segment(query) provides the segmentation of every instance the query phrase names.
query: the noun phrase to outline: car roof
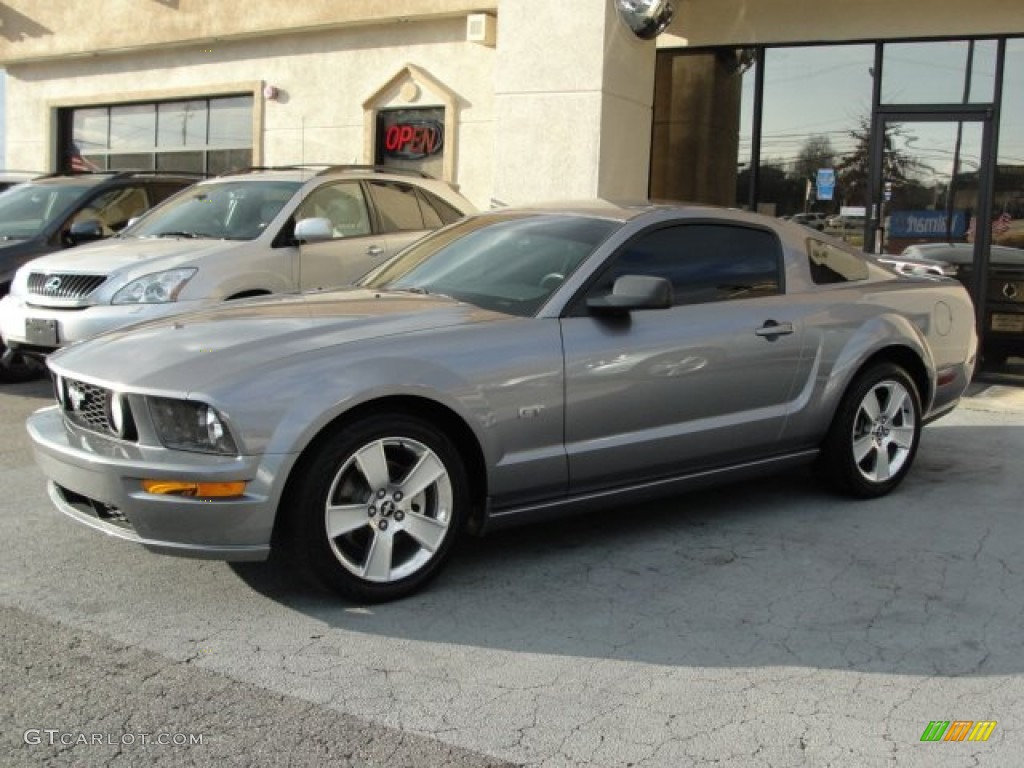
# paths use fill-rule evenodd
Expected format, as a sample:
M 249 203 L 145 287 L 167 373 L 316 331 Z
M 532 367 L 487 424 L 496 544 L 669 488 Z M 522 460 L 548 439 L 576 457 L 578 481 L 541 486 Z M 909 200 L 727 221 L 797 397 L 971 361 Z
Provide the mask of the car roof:
M 807 229 L 800 223 L 789 221 L 781 221 L 765 215 L 734 208 L 677 201 L 651 200 L 618 200 L 603 198 L 596 199 L 547 201 L 528 205 L 491 209 L 494 213 L 509 212 L 559 214 L 612 220 L 624 223 L 640 217 L 646 217 L 654 221 L 678 218 L 698 220 L 719 219 L 734 223 L 740 222 L 760 226 L 768 226 L 780 231 L 797 232 L 806 237 Z

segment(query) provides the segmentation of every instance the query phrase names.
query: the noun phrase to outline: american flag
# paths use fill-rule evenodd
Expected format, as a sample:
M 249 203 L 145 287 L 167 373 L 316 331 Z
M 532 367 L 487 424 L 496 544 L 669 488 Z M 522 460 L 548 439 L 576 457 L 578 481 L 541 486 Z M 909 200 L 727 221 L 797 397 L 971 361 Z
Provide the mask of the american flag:
M 992 233 L 993 237 L 1006 233 L 1010 228 L 1013 218 L 1008 212 L 1004 212 L 992 222 Z M 973 242 L 975 231 L 975 218 L 972 217 L 968 228 L 967 237 L 968 242 Z
M 69 166 L 72 173 L 87 173 L 100 170 L 100 168 L 89 160 L 83 157 L 77 147 L 73 146 L 69 153 Z
M 998 235 L 1003 234 L 1009 230 L 1012 221 L 1012 217 L 1009 213 L 1004 212 L 994 221 L 992 227 L 993 235 Z

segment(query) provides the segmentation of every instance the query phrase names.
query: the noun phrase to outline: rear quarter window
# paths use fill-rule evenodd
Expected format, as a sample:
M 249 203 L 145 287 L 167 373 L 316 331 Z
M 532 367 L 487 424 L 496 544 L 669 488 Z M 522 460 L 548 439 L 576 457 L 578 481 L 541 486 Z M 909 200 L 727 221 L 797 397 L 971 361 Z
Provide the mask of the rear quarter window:
M 865 259 L 857 254 L 846 250 L 826 241 L 810 238 L 806 240 L 810 272 L 813 282 L 817 284 L 830 284 L 860 281 L 868 279 L 869 271 Z

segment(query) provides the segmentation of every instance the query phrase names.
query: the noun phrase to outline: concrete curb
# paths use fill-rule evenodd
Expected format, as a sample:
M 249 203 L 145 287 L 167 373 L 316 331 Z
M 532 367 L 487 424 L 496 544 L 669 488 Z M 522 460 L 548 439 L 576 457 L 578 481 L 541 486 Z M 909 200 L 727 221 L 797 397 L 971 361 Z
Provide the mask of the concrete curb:
M 969 387 L 959 406 L 969 410 L 1024 414 L 1024 387 L 1010 386 L 980 382 L 974 382 Z

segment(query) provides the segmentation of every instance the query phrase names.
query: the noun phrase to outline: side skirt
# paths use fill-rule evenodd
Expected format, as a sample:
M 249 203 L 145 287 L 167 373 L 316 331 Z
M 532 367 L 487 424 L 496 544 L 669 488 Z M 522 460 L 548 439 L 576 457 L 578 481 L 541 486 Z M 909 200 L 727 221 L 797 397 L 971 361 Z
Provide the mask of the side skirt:
M 810 464 L 820 454 L 817 448 L 771 458 L 626 486 L 520 506 L 495 508 L 492 498 L 488 498 L 482 526 L 478 533 L 483 534 L 512 526 L 592 511 L 599 509 L 676 495 L 689 491 L 720 485 L 726 482 L 759 477 Z

